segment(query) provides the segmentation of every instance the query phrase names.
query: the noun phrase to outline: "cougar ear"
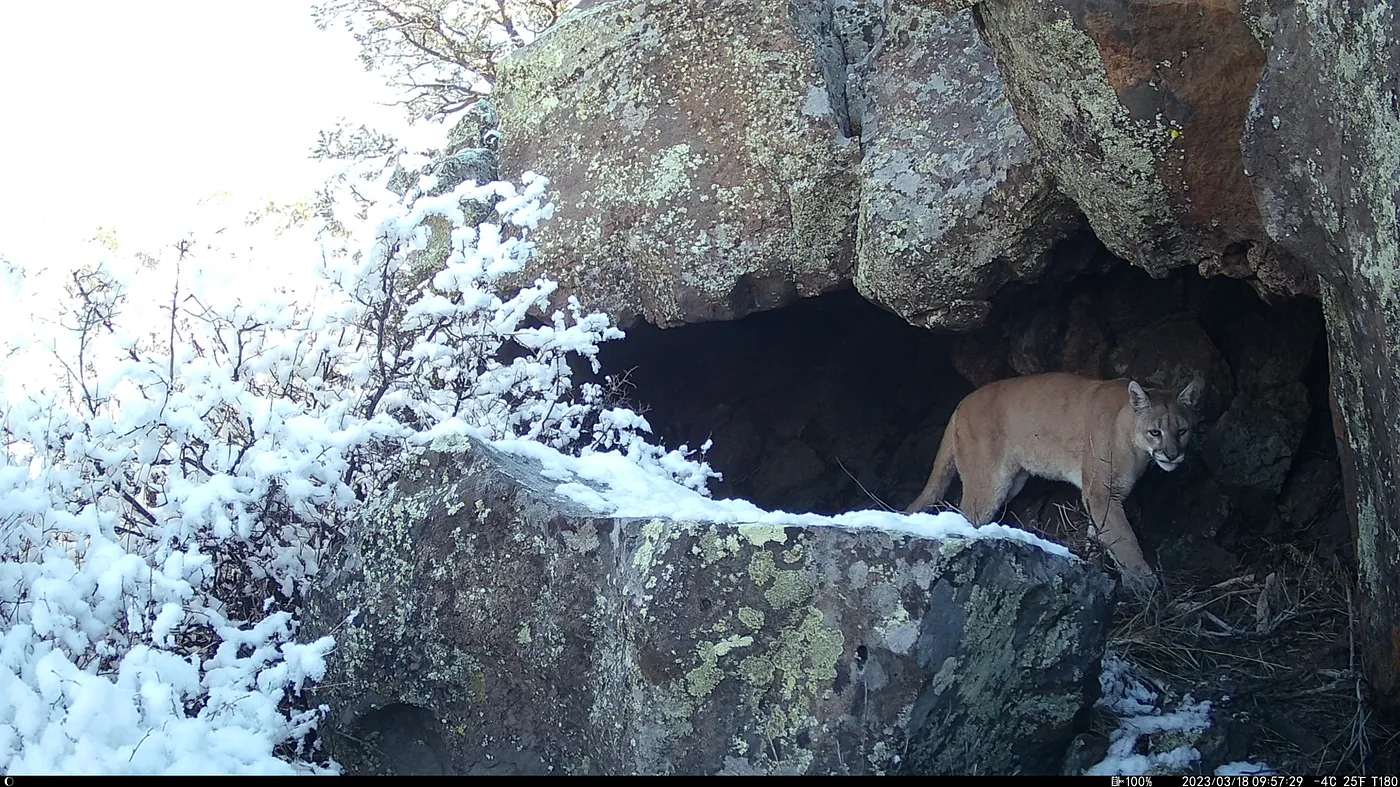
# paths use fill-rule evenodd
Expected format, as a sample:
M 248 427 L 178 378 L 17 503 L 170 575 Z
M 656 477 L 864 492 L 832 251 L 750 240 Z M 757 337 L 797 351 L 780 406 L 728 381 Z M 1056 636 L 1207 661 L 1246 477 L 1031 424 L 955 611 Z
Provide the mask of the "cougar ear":
M 1182 389 L 1178 396 L 1178 401 L 1186 407 L 1194 409 L 1199 400 L 1203 388 L 1203 384 L 1199 377 L 1198 377 Z
M 1137 381 L 1130 381 L 1128 387 L 1130 401 L 1134 409 L 1140 411 L 1149 409 L 1151 405 L 1151 400 L 1147 393 Z

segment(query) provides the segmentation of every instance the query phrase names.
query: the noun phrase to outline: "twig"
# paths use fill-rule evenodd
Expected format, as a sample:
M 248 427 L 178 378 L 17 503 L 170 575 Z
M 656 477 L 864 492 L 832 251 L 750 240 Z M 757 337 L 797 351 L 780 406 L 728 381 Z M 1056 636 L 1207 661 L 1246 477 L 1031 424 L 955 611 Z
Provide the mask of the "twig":
M 1238 628 L 1227 623 L 1207 610 L 1203 610 L 1202 614 L 1213 622 L 1220 630 L 1216 632 L 1201 630 L 1201 635 L 1209 637 L 1236 637 L 1244 639 L 1259 640 L 1270 638 L 1286 623 L 1298 616 L 1296 610 L 1291 610 L 1275 618 L 1263 631 L 1251 631 Z
M 1358 749 L 1360 774 L 1366 776 L 1370 752 L 1366 731 L 1367 715 L 1362 679 L 1356 670 L 1356 621 L 1350 584 L 1346 584 L 1349 638 L 1349 669 L 1355 677 L 1354 686 L 1357 708 L 1355 715 L 1354 741 Z
M 340 736 L 356 743 L 378 755 L 381 759 L 381 763 L 388 758 L 387 754 L 377 745 L 347 732 L 338 729 L 334 732 Z
M 1335 678 L 1324 685 L 1312 688 L 1286 694 L 1274 695 L 1272 699 L 1281 700 L 1289 700 L 1328 693 L 1342 686 L 1351 676 L 1348 674 Z
M 833 457 L 838 465 L 865 494 L 887 511 L 895 512 L 895 510 L 878 497 L 871 492 L 848 470 L 838 457 Z
M 149 738 L 153 731 L 148 729 L 144 737 L 138 742 L 137 746 L 133 748 L 132 752 L 127 761 L 131 762 L 142 744 L 144 744 L 145 740 Z

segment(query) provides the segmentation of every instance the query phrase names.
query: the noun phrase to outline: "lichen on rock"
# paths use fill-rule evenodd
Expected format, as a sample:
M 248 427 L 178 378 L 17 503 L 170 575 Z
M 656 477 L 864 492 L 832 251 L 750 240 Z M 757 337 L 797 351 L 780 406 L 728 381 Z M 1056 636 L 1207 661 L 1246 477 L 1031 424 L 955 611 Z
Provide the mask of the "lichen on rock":
M 1269 232 L 1286 256 L 1304 265 L 1319 278 L 1330 353 L 1333 403 L 1344 484 L 1358 543 L 1362 663 L 1377 701 L 1400 708 L 1400 575 L 1400 500 L 1397 496 L 1396 470 L 1400 465 L 1400 428 L 1395 417 L 1394 392 L 1400 388 L 1400 222 L 1400 117 L 1395 87 L 1400 71 L 1395 32 L 1400 16 L 1393 0 L 1351 6 L 1313 0 L 1248 2 L 1246 9 L 1269 55 L 1243 138 L 1248 174 Z
M 440 722 L 442 740 L 415 726 L 455 772 L 499 772 L 503 761 L 515 770 L 575 773 L 689 773 L 1056 772 L 1079 711 L 1092 701 L 1109 610 L 1110 581 L 1084 564 L 1017 541 L 990 539 L 932 541 L 886 531 L 601 517 L 558 495 L 537 464 L 473 440 L 440 443 L 406 467 L 392 491 L 370 504 L 329 586 L 315 598 L 308 630 L 335 630 L 339 646 L 321 693 L 335 710 L 328 745 L 353 771 L 378 772 L 412 757 L 359 745 L 357 731 L 416 716 L 385 708 L 423 708 Z
M 601 2 L 567 16 L 523 52 L 502 64 L 498 92 L 505 158 L 511 165 L 547 172 L 560 196 L 560 216 L 540 233 L 540 266 L 569 292 L 586 293 L 585 306 L 609 311 L 624 321 L 639 315 L 658 325 L 732 318 L 830 290 L 848 278 L 856 205 L 852 171 L 859 147 L 839 133 L 831 118 L 819 65 L 781 5 L 722 2 L 713 4 Z

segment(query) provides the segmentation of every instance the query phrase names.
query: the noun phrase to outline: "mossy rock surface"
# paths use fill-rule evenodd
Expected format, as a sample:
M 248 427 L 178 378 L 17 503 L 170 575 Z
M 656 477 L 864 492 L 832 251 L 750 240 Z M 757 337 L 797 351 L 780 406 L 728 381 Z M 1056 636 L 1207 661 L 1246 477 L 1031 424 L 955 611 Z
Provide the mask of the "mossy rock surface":
M 425 454 L 367 511 L 328 588 L 317 597 L 308 630 L 334 632 L 338 645 L 320 698 L 334 709 L 324 739 L 348 769 L 367 772 L 740 773 L 1057 773 L 1077 717 L 1095 698 L 1113 585 L 1093 568 L 1019 542 L 1000 540 L 927 540 L 885 531 L 605 518 L 559 496 L 535 463 L 467 439 Z

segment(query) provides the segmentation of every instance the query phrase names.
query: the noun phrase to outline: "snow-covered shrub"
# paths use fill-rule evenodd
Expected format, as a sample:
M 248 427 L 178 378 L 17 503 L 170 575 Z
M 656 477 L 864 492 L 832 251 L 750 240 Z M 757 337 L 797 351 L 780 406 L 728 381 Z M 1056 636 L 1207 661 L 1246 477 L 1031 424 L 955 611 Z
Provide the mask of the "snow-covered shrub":
M 317 574 L 328 528 L 354 499 L 343 477 L 358 446 L 399 429 L 388 421 L 339 423 L 312 400 L 296 402 L 288 385 L 275 388 L 283 368 L 303 373 L 283 336 L 299 329 L 294 310 L 282 309 L 272 322 L 251 312 L 214 317 L 191 302 L 171 314 L 169 340 L 162 344 L 124 333 L 121 320 L 126 288 L 108 267 L 98 266 L 74 272 L 61 324 L 72 333 L 55 341 L 66 380 L 58 393 L 8 378 L 8 401 L 0 401 L 0 663 L 0 767 L 7 772 L 292 772 L 294 766 L 272 754 L 298 755 L 317 714 L 291 702 L 306 681 L 322 678 L 330 638 L 304 645 L 294 641 L 295 624 L 286 607 Z
M 302 772 L 321 769 L 307 743 L 322 709 L 303 707 L 302 689 L 323 677 L 331 639 L 298 643 L 296 615 L 360 500 L 382 488 L 406 452 L 435 430 L 467 428 L 489 438 L 526 438 L 575 453 L 617 451 L 643 467 L 702 491 L 712 472 L 682 447 L 671 452 L 648 442 L 645 419 L 608 401 L 596 382 L 576 383 L 571 361 L 596 367 L 597 344 L 622 335 L 605 315 L 583 313 L 575 300 L 542 319 L 555 286 L 543 279 L 503 298 L 496 289 L 533 254 L 528 231 L 550 215 L 544 178 L 528 174 L 521 183 L 465 184 L 449 194 L 429 196 L 414 187 L 402 198 L 361 179 L 354 214 L 343 218 L 325 255 L 319 290 L 294 296 L 267 287 L 252 301 L 204 282 L 241 261 L 187 240 L 127 271 L 117 259 L 72 272 L 54 337 L 8 348 L 0 376 L 0 663 L 0 772 Z M 461 201 L 492 203 L 501 223 L 467 224 Z M 44 348 L 56 362 L 61 383 L 46 385 L 33 354 Z M 159 289 L 132 284 L 143 277 L 160 279 Z
M 362 335 L 378 337 L 375 355 L 363 357 L 359 371 L 365 385 L 364 414 L 386 413 L 424 433 L 443 423 L 463 421 L 491 440 L 518 436 L 573 453 L 615 449 L 639 464 L 700 492 L 716 474 L 704 463 L 692 460 L 687 445 L 668 451 L 649 442 L 650 425 L 630 409 L 608 406 L 603 385 L 592 381 L 575 384 L 573 362 L 582 362 L 598 373 L 598 344 L 624 336 L 605 313 L 584 314 L 575 297 L 543 319 L 558 285 L 541 278 L 503 298 L 498 295 L 504 278 L 519 273 L 536 250 L 527 233 L 552 215 L 554 205 L 544 202 L 548 180 L 532 172 L 525 173 L 519 190 L 511 183 L 463 184 L 447 194 L 429 196 L 434 180 L 428 175 L 400 201 L 392 201 L 385 168 L 373 183 L 359 182 L 355 192 L 362 194 L 377 185 L 382 198 L 360 217 L 360 232 L 346 239 L 346 251 L 325 274 L 352 298 L 359 315 L 353 319 Z M 471 226 L 463 205 L 493 204 L 503 222 Z

